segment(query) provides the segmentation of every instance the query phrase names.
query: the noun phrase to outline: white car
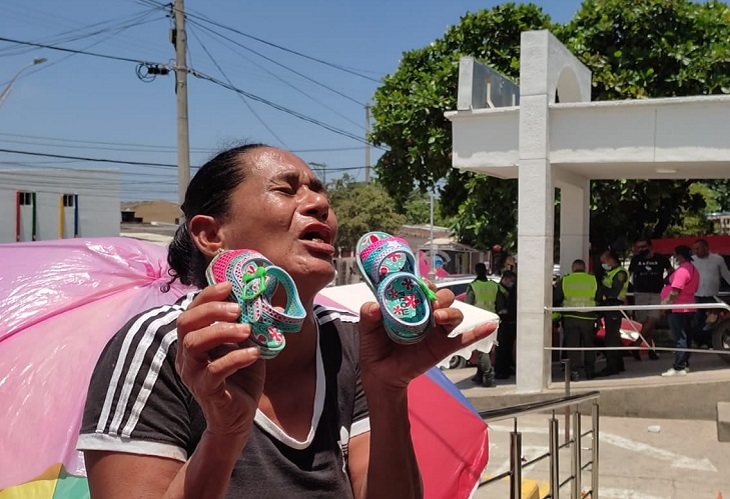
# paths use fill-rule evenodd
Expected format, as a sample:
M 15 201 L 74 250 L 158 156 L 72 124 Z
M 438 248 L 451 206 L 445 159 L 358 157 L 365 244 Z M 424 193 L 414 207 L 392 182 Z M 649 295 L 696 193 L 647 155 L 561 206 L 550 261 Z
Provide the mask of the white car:
M 482 309 L 467 304 L 462 301 L 468 285 L 474 280 L 474 276 L 442 279 L 436 282 L 437 288 L 448 288 L 462 296 L 461 301 L 456 301 L 454 306 L 460 309 L 464 315 L 464 320 L 451 334 L 456 335 L 486 322 L 499 322 L 497 315 Z M 327 287 L 320 292 L 320 302 L 327 305 L 338 306 L 357 313 L 364 302 L 374 300 L 374 296 L 365 283 Z M 470 356 L 472 350 L 477 349 L 484 351 L 490 351 L 496 338 L 496 332 L 468 347 L 456 352 L 450 357 L 440 362 L 438 366 L 443 368 L 464 366 L 468 363 L 466 357 Z

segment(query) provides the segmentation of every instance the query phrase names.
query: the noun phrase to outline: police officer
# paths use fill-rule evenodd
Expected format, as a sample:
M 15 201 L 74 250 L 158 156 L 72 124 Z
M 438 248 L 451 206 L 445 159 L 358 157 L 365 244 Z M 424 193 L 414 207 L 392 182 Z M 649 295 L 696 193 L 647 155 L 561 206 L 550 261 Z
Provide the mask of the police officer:
M 596 297 L 599 287 L 595 276 L 586 273 L 586 266 L 583 260 L 578 259 L 573 262 L 571 272 L 560 279 L 556 286 L 554 297 L 555 306 L 576 307 L 596 307 Z M 593 348 L 595 344 L 595 324 L 596 316 L 595 312 L 564 312 L 562 315 L 563 323 L 564 343 L 566 348 L 578 348 L 582 346 L 588 348 Z M 567 354 L 571 367 L 571 381 L 577 381 L 581 379 L 581 369 L 583 370 L 587 379 L 595 378 L 595 353 L 591 349 L 584 352 L 577 350 L 569 350 Z
M 605 272 L 598 295 L 600 303 L 607 306 L 623 305 L 627 294 L 629 277 L 628 271 L 619 264 L 618 256 L 612 251 L 605 251 L 600 258 L 602 267 Z M 620 330 L 622 315 L 620 311 L 607 311 L 603 313 L 605 332 L 605 346 L 609 348 L 614 347 L 621 347 Z M 605 354 L 606 358 L 606 367 L 595 375 L 601 377 L 615 375 L 624 370 L 623 357 L 621 350 L 607 350 Z
M 477 277 L 468 287 L 466 294 L 465 302 L 491 312 L 497 313 L 496 308 L 499 294 L 507 292 L 498 283 L 490 280 L 487 276 L 485 263 L 479 263 L 474 267 Z M 491 361 L 489 352 L 475 351 L 477 356 L 477 370 L 474 377 L 470 379 L 475 383 L 480 384 L 486 387 L 491 387 L 495 386 L 494 379 L 494 370 Z

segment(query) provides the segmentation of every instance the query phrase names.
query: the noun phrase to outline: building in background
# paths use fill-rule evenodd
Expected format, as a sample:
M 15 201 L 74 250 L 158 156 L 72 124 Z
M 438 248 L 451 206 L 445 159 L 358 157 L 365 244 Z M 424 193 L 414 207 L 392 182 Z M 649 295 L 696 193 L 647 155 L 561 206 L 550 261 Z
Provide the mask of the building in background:
M 3 215 L 0 221 L 0 243 L 10 243 L 24 241 L 61 239 L 79 237 L 106 237 L 119 235 L 120 213 L 120 174 L 118 170 L 33 169 L 0 169 L 0 211 Z
M 160 200 L 150 201 L 124 202 L 121 204 L 122 214 L 122 222 L 150 224 L 154 223 L 171 224 L 177 225 L 181 214 L 177 204 L 169 201 Z

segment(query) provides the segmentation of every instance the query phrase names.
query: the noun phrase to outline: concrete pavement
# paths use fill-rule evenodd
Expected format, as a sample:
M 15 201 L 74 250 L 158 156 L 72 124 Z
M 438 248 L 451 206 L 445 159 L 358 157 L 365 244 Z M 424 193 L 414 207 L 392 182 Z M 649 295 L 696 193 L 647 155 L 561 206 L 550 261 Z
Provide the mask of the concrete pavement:
M 630 357 L 625 358 L 626 372 L 611 377 L 571 383 L 571 392 L 576 393 L 597 390 L 601 392 L 601 415 L 715 421 L 718 401 L 730 402 L 730 365 L 713 352 L 692 355 L 690 373 L 684 377 L 666 378 L 659 376 L 672 365 L 673 353 L 662 352 L 658 361 L 645 359 L 639 362 Z M 548 391 L 538 394 L 516 394 L 515 379 L 497 380 L 498 387 L 484 388 L 473 384 L 469 379 L 473 375 L 475 368 L 443 371 L 446 375 L 462 392 L 478 410 L 487 410 L 562 396 L 565 392 L 564 376 L 558 363 L 553 363 L 553 383 Z M 598 369 L 603 366 L 599 362 Z
M 602 417 L 600 421 L 599 498 L 666 499 L 717 499 L 723 496 L 730 497 L 730 443 L 719 443 L 716 438 L 714 422 L 632 418 Z M 548 451 L 548 415 L 530 415 L 519 418 L 518 423 L 523 436 L 523 460 L 528 460 Z M 512 428 L 512 421 L 502 421 L 490 426 L 490 457 L 485 476 L 494 476 L 507 469 L 509 461 L 509 432 Z M 540 486 L 539 497 L 547 495 L 548 477 L 548 463 L 546 459 L 523 471 L 525 482 L 524 493 L 531 486 Z M 475 495 L 476 499 L 509 497 L 508 479 L 480 488 Z M 562 480 L 570 475 L 570 453 L 565 448 L 560 454 L 560 475 Z M 583 462 L 590 460 L 591 438 L 585 436 L 582 443 Z M 583 491 L 590 488 L 590 469 L 582 473 Z M 560 490 L 560 497 L 570 497 L 570 488 L 568 484 Z M 589 429 L 590 418 L 582 418 L 583 432 Z

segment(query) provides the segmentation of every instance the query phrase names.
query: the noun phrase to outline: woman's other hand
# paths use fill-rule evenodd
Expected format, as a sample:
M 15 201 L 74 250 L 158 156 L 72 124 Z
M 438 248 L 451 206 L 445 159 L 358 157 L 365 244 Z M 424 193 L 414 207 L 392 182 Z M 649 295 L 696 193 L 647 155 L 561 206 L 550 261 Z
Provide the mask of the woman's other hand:
M 183 381 L 201 407 L 207 423 L 206 433 L 222 442 L 231 441 L 245 445 L 252 432 L 254 416 L 262 393 L 265 376 L 265 367 L 258 348 L 238 346 L 250 336 L 250 326 L 237 322 L 240 312 L 240 305 L 226 301 L 231 291 L 231 283 L 222 283 L 206 288 L 198 295 L 187 310 L 177 320 L 178 341 L 176 367 Z
M 463 320 L 462 311 L 451 307 L 455 296 L 448 288 L 436 291 L 436 300 L 433 304 L 435 325 L 420 343 L 409 345 L 398 344 L 389 339 L 384 329 L 380 308 L 376 302 L 368 302 L 362 306 L 360 320 L 360 361 L 363 384 L 367 391 L 369 386 L 376 385 L 381 388 L 405 388 L 409 382 L 432 367 L 452 353 L 488 336 L 496 329 L 497 323 L 485 323 L 454 337 L 447 337 Z

